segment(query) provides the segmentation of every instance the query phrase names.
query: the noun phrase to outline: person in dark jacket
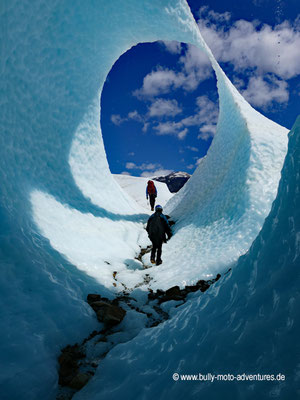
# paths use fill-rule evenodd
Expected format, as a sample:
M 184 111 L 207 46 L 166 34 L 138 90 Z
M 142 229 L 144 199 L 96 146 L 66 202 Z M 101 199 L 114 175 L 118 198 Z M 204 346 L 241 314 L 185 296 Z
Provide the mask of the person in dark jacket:
M 152 211 L 154 211 L 155 199 L 156 201 L 157 194 L 157 190 L 153 181 L 151 180 L 149 180 L 147 184 L 146 193 L 146 198 L 148 201 L 148 195 L 150 199 L 151 212 Z
M 166 234 L 170 240 L 172 234 L 170 226 L 166 217 L 162 212 L 163 210 L 161 206 L 157 205 L 155 208 L 155 214 L 151 215 L 148 221 L 146 229 L 149 237 L 152 243 L 151 259 L 150 259 L 153 264 L 156 262 L 156 265 L 160 265 L 162 262 L 161 258 L 162 250 L 162 245 L 164 241 L 166 244 Z

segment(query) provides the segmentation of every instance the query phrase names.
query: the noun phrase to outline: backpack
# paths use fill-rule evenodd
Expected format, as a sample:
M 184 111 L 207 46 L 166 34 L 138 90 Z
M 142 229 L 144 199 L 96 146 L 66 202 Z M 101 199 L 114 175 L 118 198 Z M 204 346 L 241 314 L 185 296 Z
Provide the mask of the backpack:
M 153 181 L 149 180 L 151 181 L 148 181 L 148 184 L 147 189 L 149 196 L 150 194 L 154 194 L 156 193 L 156 189 Z
M 163 240 L 165 239 L 165 230 L 164 223 L 163 223 L 161 215 L 158 213 L 154 213 L 156 214 L 153 214 L 149 221 L 148 228 L 148 232 L 150 239 L 154 239 Z

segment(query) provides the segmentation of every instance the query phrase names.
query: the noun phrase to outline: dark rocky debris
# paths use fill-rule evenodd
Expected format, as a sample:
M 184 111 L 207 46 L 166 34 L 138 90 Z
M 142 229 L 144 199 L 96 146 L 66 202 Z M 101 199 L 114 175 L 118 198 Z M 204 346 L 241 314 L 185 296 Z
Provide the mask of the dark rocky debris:
M 166 183 L 170 192 L 173 193 L 178 192 L 184 185 L 187 182 L 191 175 L 185 172 L 174 172 L 167 175 L 153 178 L 153 180 Z
M 100 300 L 90 303 L 89 303 L 95 312 L 99 321 L 99 322 L 103 322 L 107 325 L 110 326 L 115 325 L 121 322 L 123 319 L 126 313 L 127 312 L 120 307 L 119 307 L 113 304 L 111 303 L 113 302 Z
M 148 248 L 141 249 L 141 250 L 139 254 L 135 259 L 141 262 L 142 262 L 142 258 L 145 254 L 150 252 L 152 248 L 152 245 L 148 246 L 146 247 Z
M 158 304 L 172 300 L 179 301 L 181 300 L 185 302 L 186 301 L 186 297 L 189 293 L 199 291 L 204 292 L 214 283 L 220 279 L 221 275 L 217 274 L 216 278 L 207 281 L 203 280 L 199 280 L 195 285 L 185 286 L 185 288 L 181 289 L 177 285 L 165 291 L 159 289 L 155 293 L 149 288 L 148 300 L 158 300 Z
M 101 324 L 101 330 L 92 332 L 81 344 L 69 345 L 62 349 L 58 359 L 59 365 L 59 380 L 60 390 L 56 400 L 70 400 L 75 393 L 87 384 L 89 380 L 94 374 L 99 363 L 116 344 L 110 339 L 116 333 L 125 331 L 119 328 L 119 324 L 123 321 L 127 313 L 133 311 L 147 317 L 145 327 L 152 328 L 169 319 L 169 315 L 164 308 L 164 303 L 171 301 L 175 301 L 179 303 L 174 306 L 178 307 L 187 301 L 187 297 L 190 293 L 198 291 L 204 292 L 213 284 L 220 279 L 221 275 L 217 274 L 216 278 L 209 280 L 200 280 L 194 285 L 185 286 L 182 290 L 179 286 L 172 287 L 165 291 L 159 289 L 156 291 L 149 289 L 148 298 L 145 304 L 140 304 L 124 290 L 112 300 L 103 297 L 99 294 L 88 294 L 87 301 L 90 306 L 94 311 L 98 320 Z M 108 347 L 95 357 L 86 354 L 86 350 L 94 346 L 95 348 L 101 344 Z M 132 337 L 137 335 L 139 331 L 134 331 Z

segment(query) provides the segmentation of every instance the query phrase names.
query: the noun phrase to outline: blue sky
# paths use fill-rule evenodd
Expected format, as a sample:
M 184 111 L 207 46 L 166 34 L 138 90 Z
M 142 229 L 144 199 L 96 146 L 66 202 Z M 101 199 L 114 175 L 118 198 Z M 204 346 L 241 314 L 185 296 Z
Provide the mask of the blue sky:
M 214 137 L 218 114 L 218 97 L 214 73 L 206 56 L 199 50 L 192 46 L 175 42 L 138 44 L 121 56 L 108 75 L 101 98 L 101 123 L 104 141 L 111 172 L 143 176 L 163 175 L 173 171 L 184 171 L 193 173 L 201 159 L 206 153 Z M 225 1 L 213 0 L 208 1 L 190 0 L 188 2 L 202 34 L 225 73 L 252 106 L 269 118 L 290 129 L 299 112 L 300 66 L 300 14 L 298 0 L 261 0 Z

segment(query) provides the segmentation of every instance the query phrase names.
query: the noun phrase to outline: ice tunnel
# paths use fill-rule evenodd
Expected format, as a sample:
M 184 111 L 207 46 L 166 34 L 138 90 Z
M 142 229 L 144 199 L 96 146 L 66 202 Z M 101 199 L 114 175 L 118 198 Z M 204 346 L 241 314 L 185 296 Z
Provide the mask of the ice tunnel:
M 297 172 L 299 127 L 294 128 L 279 190 L 278 186 L 287 148 L 287 130 L 259 114 L 244 100 L 225 75 L 202 38 L 186 2 L 182 0 L 51 1 L 34 0 L 20 2 L 14 0 L 1 4 L 1 159 L 1 242 L 0 246 L 1 268 L 1 399 L 54 399 L 57 391 L 57 358 L 60 348 L 81 339 L 98 325 L 85 300 L 86 294 L 95 291 L 111 297 L 113 293 L 112 269 L 117 271 L 122 281 L 130 287 L 141 280 L 143 271 L 126 268 L 123 260 L 134 258 L 145 239 L 143 224 L 147 215 L 119 186 L 110 173 L 102 140 L 99 120 L 101 91 L 108 72 L 118 58 L 136 43 L 163 40 L 175 40 L 196 45 L 208 55 L 217 76 L 220 110 L 216 136 L 205 160 L 185 187 L 167 203 L 167 211 L 177 220 L 175 234 L 166 250 L 164 268 L 151 270 L 152 288 L 183 285 L 232 267 L 232 271 L 204 296 L 193 299 L 167 323 L 153 329 L 142 331 L 135 340 L 118 346 L 108 356 L 95 377 L 74 399 L 114 399 L 126 392 L 126 398 L 166 398 L 171 391 L 174 398 L 198 398 L 199 393 L 211 393 L 211 384 L 193 385 L 172 381 L 172 373 L 255 371 L 270 368 L 290 376 L 290 381 L 268 387 L 268 383 L 248 385 L 243 398 L 249 398 L 260 389 L 267 396 L 289 396 L 297 385 L 296 363 L 286 358 L 299 323 L 295 315 L 299 301 L 294 280 L 290 293 L 278 283 L 299 260 L 299 239 L 297 235 Z M 243 389 L 234 383 L 228 386 L 215 386 L 213 392 L 217 400 L 221 392 L 238 399 Z M 275 259 L 271 249 L 275 241 L 278 254 Z M 292 229 L 286 229 L 286 218 Z

